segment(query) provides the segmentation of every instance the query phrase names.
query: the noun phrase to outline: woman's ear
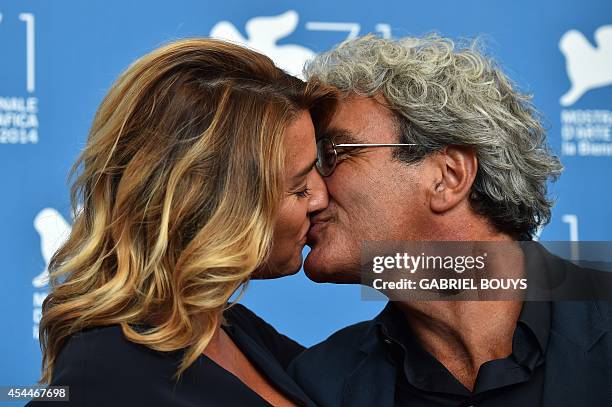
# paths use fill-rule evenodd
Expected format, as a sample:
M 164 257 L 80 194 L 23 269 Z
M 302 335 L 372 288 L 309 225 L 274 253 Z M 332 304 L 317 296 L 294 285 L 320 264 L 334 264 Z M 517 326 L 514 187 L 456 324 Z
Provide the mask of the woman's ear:
M 478 164 L 476 154 L 472 149 L 459 146 L 447 146 L 438 156 L 436 162 L 439 167 L 439 179 L 435 180 L 430 196 L 430 207 L 433 212 L 438 213 L 443 213 L 453 208 L 458 204 L 469 196 L 477 172 Z

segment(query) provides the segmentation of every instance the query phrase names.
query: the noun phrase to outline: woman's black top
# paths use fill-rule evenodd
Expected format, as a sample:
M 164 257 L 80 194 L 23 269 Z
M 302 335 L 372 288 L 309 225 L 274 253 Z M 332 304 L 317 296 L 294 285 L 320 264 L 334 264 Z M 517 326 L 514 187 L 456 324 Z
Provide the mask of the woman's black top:
M 119 325 L 87 329 L 71 336 L 56 359 L 51 386 L 69 386 L 69 402 L 31 401 L 28 406 L 163 406 L 270 406 L 267 402 L 235 376 L 202 354 L 183 374 L 178 382 L 172 380 L 184 352 L 158 352 L 130 341 L 125 338 Z M 305 347 L 279 333 L 275 329 L 242 305 L 237 304 L 224 313 L 227 324 L 223 329 L 258 370 L 280 392 L 300 406 L 310 406 L 314 405 L 285 372 L 286 367 Z

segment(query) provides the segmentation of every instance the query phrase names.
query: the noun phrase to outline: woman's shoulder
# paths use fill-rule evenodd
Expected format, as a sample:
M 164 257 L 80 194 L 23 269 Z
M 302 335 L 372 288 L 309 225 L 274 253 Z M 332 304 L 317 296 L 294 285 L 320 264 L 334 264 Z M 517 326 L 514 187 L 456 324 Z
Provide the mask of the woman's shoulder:
M 110 325 L 106 326 L 92 327 L 75 333 L 70 336 L 62 352 L 66 350 L 69 353 L 76 356 L 93 355 L 100 356 L 100 359 L 106 360 L 118 357 L 139 358 L 155 358 L 162 357 L 165 353 L 155 351 L 144 345 L 136 343 L 127 339 L 120 325 Z M 132 326 L 132 328 L 139 332 L 142 330 L 139 326 Z M 108 356 L 104 358 L 101 356 Z
M 224 311 L 224 318 L 228 326 L 238 327 L 247 334 L 255 339 L 258 338 L 281 335 L 275 328 L 242 304 L 237 303 L 233 303 L 228 309 Z
M 252 311 L 245 306 L 239 303 L 232 303 L 229 308 L 225 310 L 223 315 L 228 323 L 253 325 L 253 324 L 258 325 L 265 324 L 265 321 L 258 316 Z
M 127 339 L 120 325 L 89 328 L 71 335 L 60 352 L 55 363 L 53 378 L 54 382 L 63 381 L 67 382 L 93 379 L 98 383 L 111 382 L 115 385 L 125 383 L 121 380 L 128 379 L 148 380 L 147 376 L 167 370 L 171 375 L 174 370 L 176 361 L 181 357 L 176 352 L 164 353 L 155 351 L 142 344 L 135 343 Z
M 236 328 L 243 334 L 248 336 L 252 340 L 269 351 L 285 369 L 291 361 L 305 349 L 301 344 L 283 334 L 279 333 L 274 327 L 243 305 L 234 302 L 231 307 L 224 312 L 224 317 L 229 327 L 230 333 L 234 330 L 234 335 L 238 336 L 240 333 L 236 332 Z M 232 338 L 235 340 L 240 338 Z
M 165 399 L 170 388 L 171 378 L 176 371 L 180 357 L 176 352 L 164 353 L 155 351 L 143 345 L 132 342 L 125 337 L 121 325 L 111 325 L 102 327 L 89 328 L 75 333 L 69 337 L 59 353 L 54 365 L 51 386 L 69 386 L 70 405 L 84 405 L 99 406 L 112 404 L 119 405 L 132 405 L 136 403 Z

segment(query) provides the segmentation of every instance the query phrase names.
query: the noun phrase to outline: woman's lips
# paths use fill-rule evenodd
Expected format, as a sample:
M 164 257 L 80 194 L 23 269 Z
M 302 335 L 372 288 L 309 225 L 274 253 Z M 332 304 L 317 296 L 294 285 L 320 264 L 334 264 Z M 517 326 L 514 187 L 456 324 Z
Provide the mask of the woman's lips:
M 306 245 L 308 238 L 308 231 L 309 231 L 312 224 L 313 223 L 309 221 L 308 223 L 302 231 L 302 238 L 298 241 L 298 245 L 301 245 L 302 247 Z

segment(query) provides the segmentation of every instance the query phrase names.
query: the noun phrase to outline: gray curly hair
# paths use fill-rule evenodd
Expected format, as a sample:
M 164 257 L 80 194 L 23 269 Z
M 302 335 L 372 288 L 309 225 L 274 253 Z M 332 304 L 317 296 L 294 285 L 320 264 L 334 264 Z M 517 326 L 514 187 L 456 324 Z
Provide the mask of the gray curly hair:
M 370 35 L 346 41 L 335 48 L 318 56 L 305 67 L 304 74 L 309 79 L 317 79 L 336 87 L 346 96 L 353 94 L 368 97 L 382 94 L 397 117 L 400 131 L 400 142 L 417 144 L 416 150 L 397 149 L 393 157 L 411 164 L 449 145 L 467 146 L 475 151 L 478 161 L 478 170 L 470 196 L 471 207 L 478 213 L 486 217 L 499 230 L 518 240 L 531 240 L 538 228 L 550 221 L 552 201 L 547 198 L 547 180 L 555 181 L 563 168 L 558 158 L 550 153 L 539 114 L 531 104 L 531 96 L 521 93 L 495 63 L 480 51 L 478 41 L 471 41 L 462 46 L 435 34 L 420 38 L 384 39 Z

